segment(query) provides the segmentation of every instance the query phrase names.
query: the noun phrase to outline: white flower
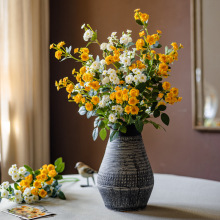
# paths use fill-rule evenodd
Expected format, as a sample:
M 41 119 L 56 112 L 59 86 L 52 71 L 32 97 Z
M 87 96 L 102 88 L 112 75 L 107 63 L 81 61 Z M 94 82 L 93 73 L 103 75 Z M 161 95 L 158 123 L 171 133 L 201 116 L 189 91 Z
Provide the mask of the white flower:
M 108 73 L 105 69 L 102 73 L 102 75 L 106 75 Z
M 13 168 L 12 171 L 12 175 L 17 174 L 18 174 L 18 169 L 17 168 Z
M 115 36 L 117 33 L 118 32 L 112 32 L 111 36 Z
M 110 114 L 108 119 L 109 119 L 110 122 L 114 123 L 117 119 L 115 115 L 114 114 Z
M 108 83 L 109 83 L 110 79 L 109 81 L 109 77 L 105 77 L 102 81 L 103 86 L 104 85 Z
M 6 181 L 1 184 L 2 188 L 7 189 L 9 187 L 9 183 L 10 182 Z
M 110 68 L 109 70 L 108 68 L 108 74 L 111 75 L 112 75 L 112 74 L 116 76 L 116 71 L 115 70 Z
M 120 113 L 120 115 L 123 111 L 123 110 L 122 106 L 118 105 L 116 107 L 116 111 Z
M 11 166 L 11 168 L 16 169 L 17 169 L 17 165 L 15 164 Z
M 22 192 L 19 190 L 14 190 L 14 195 L 17 199 L 17 197 L 21 197 Z
M 131 75 L 129 75 L 125 77 L 125 80 L 127 84 L 131 84 L 133 80 L 133 76 Z
M 106 102 L 110 101 L 109 95 L 103 95 L 102 100 L 102 101 Z
M 113 83 L 118 85 L 119 83 L 120 85 L 120 79 L 118 77 L 114 77 L 113 79 Z
M 84 40 L 87 41 L 93 36 L 93 32 L 92 31 L 88 29 L 84 34 L 83 37 Z
M 100 62 L 102 66 L 106 65 L 106 62 L 103 58 Z
M 96 61 L 94 61 L 90 67 L 91 68 L 94 70 L 95 70 L 99 69 L 100 65 L 100 63 Z
M 33 202 L 37 202 L 39 199 L 39 197 L 37 195 L 33 195 L 32 198 Z
M 18 203 L 22 203 L 23 199 L 22 197 L 15 197 L 14 200 L 14 202 Z
M 131 65 L 131 61 L 130 58 L 126 58 L 126 56 L 123 60 L 122 58 L 122 63 L 126 66 L 130 66 Z
M 84 29 L 85 25 L 84 23 L 81 27 L 81 29 Z
M 116 106 L 112 106 L 112 110 L 116 110 Z
M 1 192 L 1 197 L 4 198 L 8 198 L 8 191 L 4 189 L 2 189 Z
M 135 74 L 141 74 L 141 73 L 140 69 L 136 68 L 135 68 L 131 71 Z
M 13 181 L 16 181 L 20 179 L 20 178 L 19 174 L 13 174 L 12 177 Z
M 122 44 L 126 44 L 125 45 L 128 43 L 128 39 L 127 35 L 123 35 L 120 39 L 120 43 Z
M 20 167 L 18 171 L 19 174 L 24 175 L 26 172 L 26 168 L 24 167 Z
M 33 202 L 33 197 L 31 196 L 25 196 L 24 199 L 27 204 L 29 204 Z
M 108 43 L 107 46 L 107 50 L 109 51 L 113 51 L 111 48 L 111 46 L 114 46 L 112 44 Z
M 139 81 L 142 82 L 146 82 L 146 76 L 147 75 L 141 74 L 139 76 Z
M 104 108 L 106 105 L 106 103 L 105 102 L 101 100 L 98 104 L 100 108 Z
M 127 33 L 131 33 L 133 31 L 131 30 L 127 30 Z
M 11 177 L 13 174 L 13 170 L 15 170 L 11 167 L 10 169 L 9 167 L 8 173 Z
M 107 43 L 103 43 L 100 45 L 100 49 L 103 50 L 107 49 Z
M 133 77 L 133 81 L 136 83 L 138 83 L 139 79 L 140 79 L 140 75 L 136 75 Z
M 30 196 L 31 194 L 31 188 L 27 188 L 25 189 L 23 194 L 26 196 Z

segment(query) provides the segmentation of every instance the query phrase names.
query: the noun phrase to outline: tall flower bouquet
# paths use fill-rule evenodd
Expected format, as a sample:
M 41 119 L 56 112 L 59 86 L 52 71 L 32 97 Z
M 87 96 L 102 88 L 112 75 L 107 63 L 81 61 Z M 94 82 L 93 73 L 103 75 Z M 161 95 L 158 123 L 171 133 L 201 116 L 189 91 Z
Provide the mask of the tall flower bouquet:
M 172 86 L 167 80 L 171 72 L 171 64 L 178 59 L 178 50 L 184 46 L 175 44 L 175 42 L 171 43 L 172 48 L 165 47 L 165 53 L 159 53 L 155 51 L 163 46 L 159 43 L 162 33 L 159 29 L 155 34 L 150 35 L 147 28 L 148 26 L 149 15 L 145 13 L 141 13 L 139 8 L 134 13 L 135 22 L 142 27 L 139 33 L 139 37 L 134 44 L 131 36 L 132 30 L 126 30 L 119 39 L 115 31 L 108 37 L 108 41 L 100 44 L 97 37 L 97 32 L 92 29 L 89 24 L 81 26 L 85 31 L 83 39 L 89 43 L 84 48 L 74 48 L 74 55 L 71 54 L 72 47 L 64 47 L 65 43 L 63 41 L 57 44 L 51 44 L 49 49 L 56 49 L 55 56 L 60 61 L 70 58 L 83 64 L 79 71 L 72 69 L 73 80 L 67 77 L 55 82 L 57 89 L 66 88 L 69 102 L 76 102 L 79 106 L 79 115 L 86 115 L 88 119 L 92 116 L 96 116 L 94 123 L 93 139 L 96 140 L 99 134 L 102 140 L 106 138 L 107 132 L 110 128 L 114 129 L 110 136 L 110 142 L 118 137 L 119 131 L 125 133 L 128 125 L 134 124 L 137 129 L 140 133 L 143 129 L 144 124 L 151 124 L 157 129 L 162 127 L 151 119 L 160 117 L 165 126 L 169 124 L 169 116 L 164 112 L 169 104 L 173 104 L 182 100 L 178 95 L 178 89 Z M 92 43 L 97 43 L 103 52 L 103 57 L 100 59 L 97 55 L 96 59 L 90 52 L 88 46 Z

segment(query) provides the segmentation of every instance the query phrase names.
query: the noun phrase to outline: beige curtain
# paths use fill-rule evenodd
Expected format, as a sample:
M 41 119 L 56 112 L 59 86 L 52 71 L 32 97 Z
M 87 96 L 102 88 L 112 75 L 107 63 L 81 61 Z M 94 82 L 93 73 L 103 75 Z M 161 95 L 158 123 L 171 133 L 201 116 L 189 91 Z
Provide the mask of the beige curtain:
M 1 125 L 1 178 L 3 181 L 8 179 L 8 168 L 15 163 L 19 166 L 27 164 L 36 169 L 45 163 L 49 163 L 49 48 L 49 0 L 0 0 L 1 4 L 1 33 L 0 37 L 1 51 L 0 81 L 1 85 L 1 111 L 0 115 Z

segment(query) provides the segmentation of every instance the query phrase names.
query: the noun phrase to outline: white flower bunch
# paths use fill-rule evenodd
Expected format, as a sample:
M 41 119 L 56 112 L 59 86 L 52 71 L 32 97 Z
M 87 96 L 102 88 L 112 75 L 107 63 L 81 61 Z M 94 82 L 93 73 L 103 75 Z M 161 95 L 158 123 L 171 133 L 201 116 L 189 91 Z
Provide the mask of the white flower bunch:
M 16 181 L 22 178 L 22 176 L 23 178 L 26 172 L 27 171 L 25 167 L 21 167 L 18 169 L 16 164 L 15 164 L 13 165 L 9 168 L 9 169 L 8 173 L 11 177 L 13 181 Z

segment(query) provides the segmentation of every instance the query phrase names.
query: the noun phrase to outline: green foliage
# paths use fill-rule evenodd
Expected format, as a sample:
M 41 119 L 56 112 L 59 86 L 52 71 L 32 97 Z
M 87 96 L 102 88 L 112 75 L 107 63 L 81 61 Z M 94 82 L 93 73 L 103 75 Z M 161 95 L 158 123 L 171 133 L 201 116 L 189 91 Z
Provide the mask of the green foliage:
M 101 139 L 104 140 L 105 140 L 106 136 L 107 136 L 107 132 L 105 128 L 103 128 L 101 129 L 99 134 Z
M 85 115 L 87 112 L 84 106 L 81 106 L 78 111 L 80 115 Z
M 27 165 L 24 165 L 24 166 L 29 173 L 32 174 L 33 174 L 33 169 Z
M 169 125 L 169 121 L 170 121 L 169 117 L 166 113 L 162 113 L 161 115 L 161 119 L 164 124 L 168 126 Z
M 63 192 L 61 191 L 58 192 L 58 197 L 63 200 L 66 200 L 66 198 Z
M 142 120 L 138 119 L 135 121 L 135 126 L 137 130 L 137 131 L 141 133 L 143 129 L 144 124 Z
M 65 168 L 65 164 L 62 160 L 62 157 L 61 157 L 57 159 L 54 164 L 55 165 L 55 169 L 58 173 L 62 173 Z
M 119 131 L 115 130 L 113 130 L 110 135 L 110 142 L 115 141 L 113 140 L 117 139 L 118 135 L 119 135 Z

